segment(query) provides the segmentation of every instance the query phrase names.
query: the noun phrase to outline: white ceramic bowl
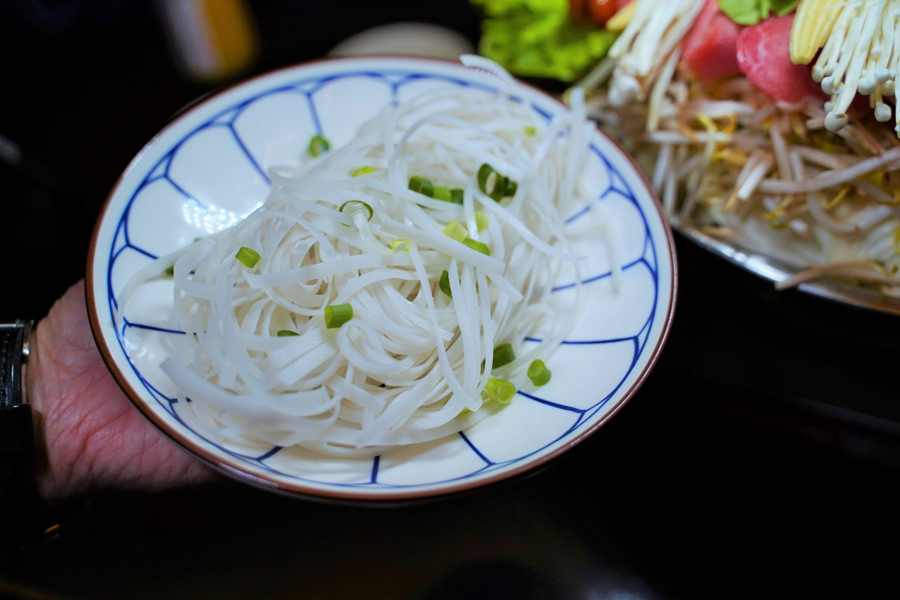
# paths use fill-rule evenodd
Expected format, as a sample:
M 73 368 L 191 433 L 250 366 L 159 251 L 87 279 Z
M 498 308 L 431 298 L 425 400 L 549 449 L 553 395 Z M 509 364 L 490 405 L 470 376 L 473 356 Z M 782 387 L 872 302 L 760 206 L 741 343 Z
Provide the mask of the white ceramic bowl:
M 496 82 L 459 64 L 431 59 L 369 57 L 322 60 L 259 76 L 202 101 L 173 121 L 146 145 L 125 170 L 105 204 L 93 236 L 88 271 L 88 304 L 93 330 L 111 371 L 134 405 L 165 434 L 195 456 L 234 478 L 288 494 L 340 500 L 397 501 L 459 492 L 519 475 L 558 456 L 596 431 L 631 398 L 650 372 L 667 336 L 675 305 L 676 269 L 671 232 L 645 178 L 616 144 L 594 130 L 589 137 L 591 180 L 597 189 L 594 200 L 617 217 L 622 271 L 620 290 L 613 292 L 606 258 L 589 255 L 584 283 L 589 303 L 573 335 L 551 358 L 552 381 L 536 395 L 521 393 L 508 407 L 473 427 L 438 441 L 386 452 L 376 458 L 340 459 L 275 447 L 252 453 L 213 443 L 182 420 L 173 384 L 158 367 L 178 333 L 165 326 L 172 305 L 172 282 L 161 280 L 145 287 L 119 316 L 116 302 L 130 276 L 150 261 L 236 222 L 265 200 L 268 188 L 266 169 L 301 155 L 310 137 L 319 131 L 337 145 L 350 139 L 359 124 L 387 102 L 432 85 L 493 87 Z M 514 92 L 545 118 L 563 109 L 556 99 L 522 84 Z M 574 214 L 570 226 L 579 226 Z

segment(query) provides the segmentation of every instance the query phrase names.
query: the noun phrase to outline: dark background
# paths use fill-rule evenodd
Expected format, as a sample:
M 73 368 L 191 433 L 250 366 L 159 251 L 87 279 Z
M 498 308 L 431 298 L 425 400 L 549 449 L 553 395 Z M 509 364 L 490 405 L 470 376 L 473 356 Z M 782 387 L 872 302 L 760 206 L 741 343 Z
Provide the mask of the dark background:
M 777 598 L 894 598 L 900 594 L 900 399 L 897 382 L 900 330 L 898 317 L 869 313 L 792 292 L 775 292 L 770 285 L 677 237 L 680 273 L 676 318 L 667 344 L 649 380 L 615 418 L 587 441 L 539 472 L 467 495 L 396 507 L 340 506 L 282 497 L 230 481 L 158 494 L 103 492 L 76 507 L 59 538 L 26 552 L 0 572 L 0 591 L 15 598 L 558 598 L 562 599 Z M 116 0 L 2 1 L 0 7 L 0 169 L 2 286 L 0 318 L 40 318 L 65 289 L 83 276 L 92 226 L 109 191 L 131 158 L 182 107 L 217 86 L 188 81 L 176 67 L 159 14 L 151 2 Z M 263 45 L 250 74 L 319 57 L 348 35 L 383 22 L 420 21 L 444 24 L 477 42 L 478 14 L 463 1 L 410 2 L 269 0 L 249 2 Z

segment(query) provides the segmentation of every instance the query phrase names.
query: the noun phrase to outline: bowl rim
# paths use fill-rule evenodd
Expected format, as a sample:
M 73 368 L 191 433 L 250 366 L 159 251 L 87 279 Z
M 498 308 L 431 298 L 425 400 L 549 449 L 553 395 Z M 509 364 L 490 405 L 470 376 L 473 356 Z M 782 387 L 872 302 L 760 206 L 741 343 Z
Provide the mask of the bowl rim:
M 239 88 L 246 87 L 296 71 L 334 63 L 372 65 L 387 61 L 400 62 L 427 70 L 429 64 L 466 69 L 458 62 L 442 58 L 379 54 L 362 56 L 328 56 L 283 66 L 239 80 L 198 97 L 174 113 L 164 126 L 141 147 L 116 179 L 99 211 L 90 237 L 87 257 L 85 295 L 89 320 L 94 340 L 107 368 L 127 398 L 169 441 L 218 472 L 252 486 L 285 495 L 320 501 L 355 504 L 362 503 L 385 505 L 449 497 L 520 478 L 524 475 L 537 472 L 589 438 L 612 418 L 634 397 L 654 368 L 671 331 L 679 289 L 679 270 L 674 235 L 663 208 L 648 178 L 639 167 L 636 161 L 617 140 L 595 127 L 594 132 L 611 144 L 630 165 L 660 219 L 666 247 L 659 255 L 666 257 L 671 268 L 669 274 L 668 307 L 658 312 L 662 320 L 660 333 L 653 348 L 647 348 L 647 363 L 630 386 L 617 392 L 618 399 L 600 418 L 580 430 L 564 443 L 536 457 L 522 460 L 520 464 L 484 476 L 412 488 L 393 488 L 389 490 L 371 491 L 357 488 L 315 487 L 300 483 L 290 483 L 255 475 L 230 464 L 185 436 L 147 406 L 142 393 L 134 388 L 124 374 L 109 346 L 110 342 L 104 334 L 97 303 L 105 298 L 97 295 L 95 265 L 98 258 L 98 243 L 109 209 L 127 176 L 157 142 L 183 120 L 189 119 L 194 112 Z M 547 99 L 556 105 L 565 106 L 559 98 L 521 79 L 515 79 L 515 85 Z

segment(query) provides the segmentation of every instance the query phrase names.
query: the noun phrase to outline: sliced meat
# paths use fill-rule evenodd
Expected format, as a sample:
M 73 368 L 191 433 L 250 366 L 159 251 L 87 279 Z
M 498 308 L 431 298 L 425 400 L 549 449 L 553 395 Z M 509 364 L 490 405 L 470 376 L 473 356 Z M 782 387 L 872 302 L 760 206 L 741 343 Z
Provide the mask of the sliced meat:
M 825 97 L 819 86 L 813 81 L 808 66 L 792 64 L 789 54 L 789 39 L 794 16 L 790 14 L 782 17 L 774 16 L 764 20 L 757 24 L 743 28 L 737 40 L 737 60 L 740 70 L 750 82 L 772 100 L 778 103 L 797 104 L 809 96 L 820 98 Z
M 716 0 L 708 0 L 685 38 L 682 53 L 682 61 L 694 74 L 703 79 L 715 79 L 740 73 L 737 56 L 737 41 L 742 28 L 722 12 Z

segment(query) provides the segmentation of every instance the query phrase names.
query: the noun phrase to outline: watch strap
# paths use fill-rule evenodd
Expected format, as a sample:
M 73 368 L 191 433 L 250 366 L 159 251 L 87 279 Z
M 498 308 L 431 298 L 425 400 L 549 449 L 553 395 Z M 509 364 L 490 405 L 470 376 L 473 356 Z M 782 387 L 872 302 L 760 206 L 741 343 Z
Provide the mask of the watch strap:
M 27 338 L 30 334 L 31 323 L 19 320 L 11 323 L 0 323 L 0 409 L 9 408 L 22 403 L 22 364 L 27 352 Z
M 18 546 L 40 541 L 44 528 L 38 523 L 41 509 L 36 490 L 34 476 L 35 436 L 31 407 L 24 402 L 22 391 L 22 365 L 26 358 L 31 324 L 22 320 L 11 323 L 0 323 L 0 543 L 3 547 Z

